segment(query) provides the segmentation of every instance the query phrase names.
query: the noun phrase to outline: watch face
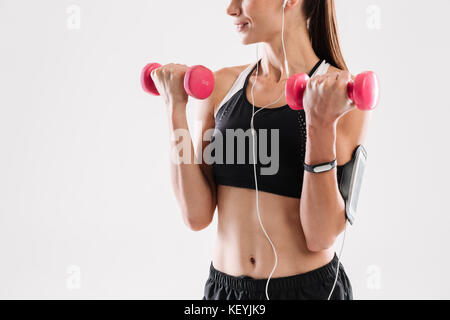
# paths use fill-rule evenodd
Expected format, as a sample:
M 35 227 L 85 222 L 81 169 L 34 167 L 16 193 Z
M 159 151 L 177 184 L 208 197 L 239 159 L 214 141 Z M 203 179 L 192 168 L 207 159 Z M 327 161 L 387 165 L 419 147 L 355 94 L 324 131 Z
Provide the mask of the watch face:
M 318 166 L 313 169 L 314 171 L 314 172 L 318 173 L 330 170 L 334 167 L 330 164 L 327 164 L 325 165 Z

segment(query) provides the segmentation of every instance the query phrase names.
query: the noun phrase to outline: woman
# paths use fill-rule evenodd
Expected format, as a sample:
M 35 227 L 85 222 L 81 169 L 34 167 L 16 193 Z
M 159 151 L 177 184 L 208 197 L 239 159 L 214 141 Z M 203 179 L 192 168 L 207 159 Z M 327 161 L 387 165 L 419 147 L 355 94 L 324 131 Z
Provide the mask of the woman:
M 197 132 L 197 156 L 201 156 L 219 133 L 226 139 L 226 129 L 240 129 L 247 131 L 252 120 L 256 131 L 262 128 L 279 130 L 279 167 L 276 174 L 260 175 L 261 163 L 208 163 L 194 161 L 194 147 L 189 134 L 184 137 L 190 149 L 181 151 L 184 156 L 189 155 L 189 163 L 171 163 L 172 182 L 185 224 L 194 231 L 205 229 L 211 222 L 217 206 L 218 232 L 203 299 L 353 299 L 351 284 L 341 263 L 338 270 L 337 256 L 333 249 L 333 243 L 346 226 L 345 205 L 338 187 L 338 177 L 344 164 L 350 161 L 354 149 L 364 142 L 370 113 L 359 111 L 347 98 L 346 85 L 352 78 L 341 55 L 336 28 L 334 0 L 232 0 L 226 11 L 237 26 L 243 44 L 263 43 L 262 59 L 254 64 L 224 68 L 215 72 L 215 89 L 209 98 L 201 101 L 197 109 L 200 126 Z M 188 130 L 186 107 L 188 97 L 183 88 L 183 78 L 188 66 L 178 64 L 169 64 L 153 71 L 152 75 L 159 92 L 165 97 L 171 133 L 178 129 Z M 311 76 L 304 98 L 304 110 L 294 111 L 289 108 L 283 93 L 289 76 L 302 72 Z M 338 167 L 323 173 L 312 173 L 304 170 L 303 164 L 314 165 L 337 159 Z M 202 137 L 215 128 L 211 141 Z M 172 148 L 176 148 L 176 141 L 171 141 Z M 287 67 L 282 63 L 287 58 Z

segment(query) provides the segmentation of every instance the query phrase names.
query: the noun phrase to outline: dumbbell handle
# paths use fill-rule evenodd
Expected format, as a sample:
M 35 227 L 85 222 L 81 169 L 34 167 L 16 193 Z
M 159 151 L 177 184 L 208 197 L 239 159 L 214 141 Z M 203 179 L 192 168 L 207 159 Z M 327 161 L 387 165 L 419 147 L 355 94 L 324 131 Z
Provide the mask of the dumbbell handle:
M 197 65 L 189 68 L 184 77 L 184 88 L 187 94 L 200 100 L 208 98 L 211 94 L 215 86 L 214 76 L 211 70 L 201 65 Z M 149 63 L 142 69 L 141 76 L 141 85 L 144 91 L 148 93 L 156 96 L 160 95 L 151 77 L 151 72 L 162 66 L 158 63 Z

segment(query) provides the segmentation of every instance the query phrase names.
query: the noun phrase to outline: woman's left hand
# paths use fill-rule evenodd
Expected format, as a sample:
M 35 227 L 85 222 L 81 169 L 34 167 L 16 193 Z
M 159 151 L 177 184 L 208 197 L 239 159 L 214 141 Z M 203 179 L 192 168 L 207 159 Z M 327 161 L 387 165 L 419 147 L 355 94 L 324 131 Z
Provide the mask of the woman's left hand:
M 355 104 L 348 98 L 347 89 L 347 85 L 353 79 L 349 71 L 341 71 L 339 72 L 331 72 L 324 75 L 316 76 L 312 77 L 309 81 L 303 97 L 303 102 L 307 125 L 317 127 L 335 125 L 340 117 L 355 107 Z

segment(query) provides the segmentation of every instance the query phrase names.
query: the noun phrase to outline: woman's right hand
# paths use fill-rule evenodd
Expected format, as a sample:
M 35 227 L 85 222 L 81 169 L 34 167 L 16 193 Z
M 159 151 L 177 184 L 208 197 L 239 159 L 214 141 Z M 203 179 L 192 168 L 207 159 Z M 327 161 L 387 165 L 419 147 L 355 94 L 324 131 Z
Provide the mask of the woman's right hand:
M 188 101 L 188 95 L 184 88 L 184 78 L 185 74 L 189 68 L 188 66 L 181 64 L 176 64 L 172 63 L 160 67 L 155 69 L 151 72 L 151 77 L 160 95 L 164 97 L 166 104 L 168 108 L 173 108 L 177 106 L 183 106 L 185 107 Z

